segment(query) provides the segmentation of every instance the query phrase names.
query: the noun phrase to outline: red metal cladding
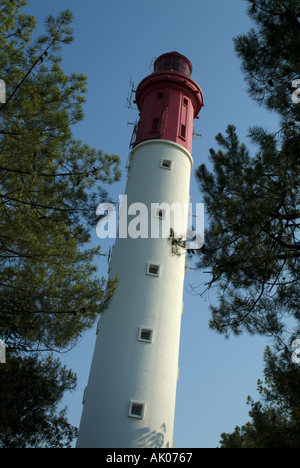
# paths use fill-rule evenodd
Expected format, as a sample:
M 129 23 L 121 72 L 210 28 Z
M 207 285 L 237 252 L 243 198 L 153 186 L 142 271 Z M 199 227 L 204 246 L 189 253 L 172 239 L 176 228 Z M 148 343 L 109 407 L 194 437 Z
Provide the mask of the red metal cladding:
M 154 72 L 141 81 L 136 92 L 136 101 L 140 114 L 140 119 L 137 127 L 134 131 L 135 135 L 134 143 L 132 139 L 132 147 L 146 140 L 153 139 L 161 139 L 173 141 L 183 146 L 191 153 L 192 148 L 193 130 L 193 121 L 198 115 L 203 105 L 203 94 L 197 83 L 189 76 L 192 71 L 192 66 L 189 60 L 182 55 L 174 52 L 158 57 L 154 64 Z

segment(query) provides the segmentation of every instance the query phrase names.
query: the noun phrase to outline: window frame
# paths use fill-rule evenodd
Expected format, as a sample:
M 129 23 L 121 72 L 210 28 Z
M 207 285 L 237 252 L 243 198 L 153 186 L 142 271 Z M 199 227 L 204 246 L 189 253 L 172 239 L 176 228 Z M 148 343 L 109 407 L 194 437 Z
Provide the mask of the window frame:
M 157 277 L 161 276 L 160 275 L 161 269 L 161 265 L 157 264 L 153 262 L 149 262 L 147 265 L 147 275 Z M 156 273 L 150 272 L 150 269 L 153 269 L 156 268 Z
M 152 127 L 151 132 L 159 132 L 159 120 L 161 119 L 157 118 L 154 118 L 152 122 Z
M 172 169 L 172 165 L 173 161 L 171 160 L 165 159 L 161 159 L 161 162 L 160 167 L 167 170 L 171 170 Z M 168 162 L 170 164 L 167 166 L 163 165 L 164 162 Z
M 186 125 L 185 125 L 181 123 L 180 137 L 185 140 L 186 140 Z
M 129 412 L 128 416 L 132 418 L 141 419 L 145 418 L 144 417 L 145 411 L 145 403 L 143 402 L 132 400 L 129 403 Z M 135 406 L 141 408 L 141 410 L 140 414 L 136 414 L 132 413 L 132 408 Z
M 144 342 L 147 343 L 152 343 L 153 339 L 153 330 L 152 328 L 144 327 L 140 327 L 139 330 L 138 341 Z M 142 333 L 148 333 L 149 331 L 149 339 L 143 338 L 142 337 Z

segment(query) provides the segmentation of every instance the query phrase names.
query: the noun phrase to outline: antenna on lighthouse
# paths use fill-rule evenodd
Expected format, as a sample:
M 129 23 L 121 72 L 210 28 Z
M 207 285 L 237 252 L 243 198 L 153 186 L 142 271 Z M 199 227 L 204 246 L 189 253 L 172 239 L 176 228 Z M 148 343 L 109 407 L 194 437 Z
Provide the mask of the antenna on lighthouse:
M 158 57 L 153 57 L 150 64 L 149 68 L 153 73 L 154 71 L 154 64 L 157 58 Z
M 193 138 L 196 136 L 198 136 L 202 138 L 202 134 L 200 134 L 196 133 L 195 127 L 193 130 Z
M 137 108 L 132 105 L 135 103 L 135 102 L 133 98 L 134 94 L 135 96 L 136 91 L 134 83 L 132 80 L 132 76 L 131 75 L 129 84 L 130 88 L 130 92 L 129 90 L 127 97 L 126 102 L 125 108 L 126 107 L 129 109 L 139 110 Z

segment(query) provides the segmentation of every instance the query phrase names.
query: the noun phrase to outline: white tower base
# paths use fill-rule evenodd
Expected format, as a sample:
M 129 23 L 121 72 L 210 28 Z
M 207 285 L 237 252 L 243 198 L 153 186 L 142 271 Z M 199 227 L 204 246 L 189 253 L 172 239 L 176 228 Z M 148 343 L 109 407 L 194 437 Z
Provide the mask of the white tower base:
M 85 400 L 77 445 L 78 448 L 165 448 L 173 446 L 173 433 L 176 391 L 178 375 L 178 363 L 185 262 L 185 255 L 180 256 L 172 255 L 170 245 L 166 239 L 136 238 L 116 238 L 110 273 L 111 278 L 118 275 L 118 286 L 109 308 L 101 317 Z M 189 202 L 189 191 L 192 157 L 184 147 L 171 141 L 161 140 L 148 140 L 135 147 L 132 152 L 129 175 L 126 190 L 128 207 L 134 203 L 142 203 L 147 206 L 149 215 L 149 238 L 151 233 L 150 227 L 155 215 L 151 210 L 151 203 L 179 203 L 182 207 Z M 128 215 L 128 222 L 133 218 Z

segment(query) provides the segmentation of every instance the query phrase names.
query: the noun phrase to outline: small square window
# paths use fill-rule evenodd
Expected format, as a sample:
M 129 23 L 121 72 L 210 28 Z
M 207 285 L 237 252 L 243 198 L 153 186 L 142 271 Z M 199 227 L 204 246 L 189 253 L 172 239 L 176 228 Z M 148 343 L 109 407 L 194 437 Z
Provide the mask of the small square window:
M 140 402 L 131 401 L 130 403 L 129 412 L 129 417 L 137 418 L 139 419 L 143 419 L 144 416 L 145 404 Z
M 184 98 L 183 100 L 183 104 L 186 106 L 188 106 L 188 99 Z
M 161 168 L 167 169 L 171 170 L 172 165 L 172 161 L 170 160 L 162 159 L 161 162 Z
M 138 340 L 141 341 L 149 343 L 151 343 L 153 338 L 153 330 L 151 329 L 144 328 L 140 328 L 139 331 L 139 336 Z
M 159 118 L 156 118 L 153 120 L 152 131 L 158 131 L 159 125 Z
M 181 132 L 180 136 L 183 138 L 187 137 L 186 136 L 186 126 L 182 124 L 181 127 Z
M 148 275 L 157 276 L 158 278 L 160 271 L 160 265 L 152 264 L 148 264 L 147 273 Z
M 141 332 L 140 339 L 147 341 L 150 341 L 151 333 L 151 331 L 143 330 Z
M 157 92 L 157 100 L 161 100 L 163 97 L 163 92 L 159 92 L 158 94 Z

